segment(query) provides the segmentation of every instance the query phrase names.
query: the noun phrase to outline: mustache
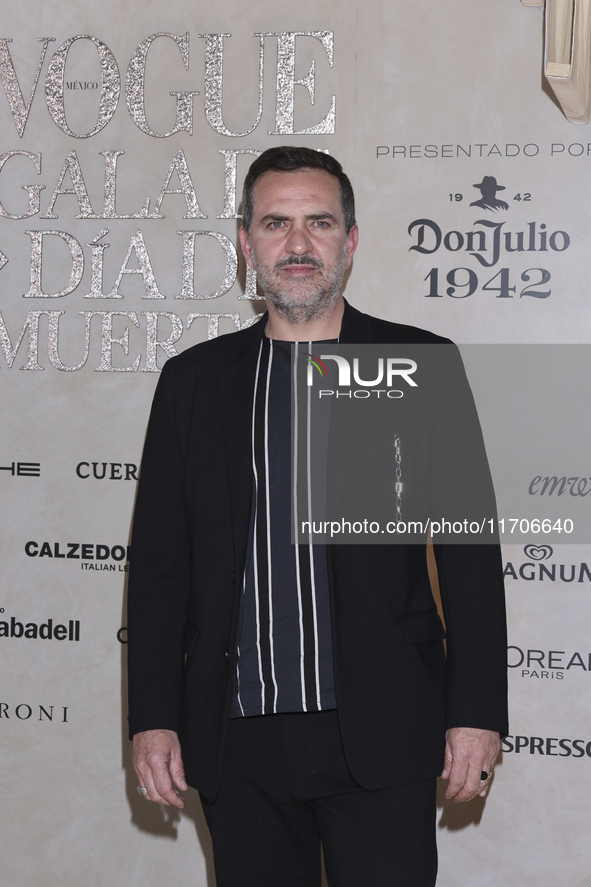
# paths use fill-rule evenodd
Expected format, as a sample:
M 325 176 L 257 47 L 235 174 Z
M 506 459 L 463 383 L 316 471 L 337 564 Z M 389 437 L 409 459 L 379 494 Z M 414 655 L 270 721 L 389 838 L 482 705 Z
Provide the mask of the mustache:
M 279 261 L 275 266 L 276 270 L 292 265 L 301 265 L 312 266 L 320 269 L 324 269 L 324 263 L 314 257 L 308 256 L 299 256 L 291 256 Z

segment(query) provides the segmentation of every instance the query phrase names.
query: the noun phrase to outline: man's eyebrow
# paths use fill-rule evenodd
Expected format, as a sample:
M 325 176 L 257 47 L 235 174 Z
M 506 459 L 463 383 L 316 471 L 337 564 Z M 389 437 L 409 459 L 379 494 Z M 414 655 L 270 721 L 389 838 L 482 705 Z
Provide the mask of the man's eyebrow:
M 330 220 L 336 222 L 338 221 L 331 213 L 327 212 L 321 212 L 323 213 L 318 213 L 306 215 L 306 219 L 311 220 Z
M 260 225 L 269 221 L 288 221 L 292 218 L 290 216 L 279 214 L 274 213 L 270 213 L 259 219 Z
M 259 224 L 264 224 L 270 221 L 290 221 L 294 217 L 277 213 L 268 213 L 259 220 Z M 330 212 L 324 212 L 309 214 L 305 216 L 305 220 L 330 220 L 337 223 L 337 219 Z

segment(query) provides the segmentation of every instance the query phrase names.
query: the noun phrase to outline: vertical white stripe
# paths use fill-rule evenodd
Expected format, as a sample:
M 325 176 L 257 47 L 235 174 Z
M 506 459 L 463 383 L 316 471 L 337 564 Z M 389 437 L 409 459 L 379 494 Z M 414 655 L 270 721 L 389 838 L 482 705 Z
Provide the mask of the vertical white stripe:
M 265 685 L 263 676 L 260 640 L 260 624 L 259 601 L 258 572 L 257 537 L 258 486 L 258 476 L 256 467 L 255 448 L 255 425 L 256 403 L 261 356 L 262 354 L 263 342 L 261 341 L 257 363 L 255 378 L 252 413 L 252 430 L 251 434 L 252 462 L 254 481 L 255 509 L 253 523 L 253 555 L 255 599 L 258 665 L 259 663 L 259 677 L 261 685 L 261 714 L 264 714 Z
M 237 698 L 241 713 L 244 718 L 245 715 L 243 707 L 241 700 L 240 687 L 240 647 L 241 646 L 237 645 L 237 661 L 236 665 L 237 685 Z M 243 584 L 243 591 L 244 589 L 244 583 Z
M 298 482 L 298 437 L 299 433 L 298 420 L 298 386 L 297 382 L 299 349 L 298 343 L 294 343 L 293 362 L 293 397 L 292 401 L 293 407 L 293 488 L 292 492 L 293 506 L 293 516 L 296 541 L 294 547 L 299 620 L 300 642 L 300 664 L 301 698 L 303 711 L 307 711 L 305 691 L 304 650 L 304 639 L 303 616 L 301 583 L 299 555 L 298 498 L 297 492 Z
M 307 427 L 306 432 L 306 459 L 307 481 L 308 513 L 308 519 L 310 527 L 308 546 L 310 562 L 311 589 L 312 597 L 314 628 L 314 646 L 316 693 L 318 710 L 322 710 L 320 691 L 319 658 L 319 648 L 316 593 L 314 559 L 311 528 L 313 519 L 312 506 L 311 463 L 311 396 L 312 388 L 307 387 L 306 392 L 307 397 L 306 412 Z M 310 352 L 312 345 L 311 341 L 308 345 Z
M 270 349 L 266 382 L 265 403 L 264 444 L 265 472 L 266 518 L 267 560 L 268 590 L 269 624 L 269 637 L 271 664 L 271 672 L 274 689 L 273 714 L 277 712 L 277 703 L 278 691 L 275 673 L 274 648 L 273 625 L 272 569 L 271 536 L 270 482 L 269 473 L 269 448 L 268 443 L 269 421 L 269 407 L 270 385 L 273 356 L 273 340 L 269 339 Z
M 237 648 L 236 665 L 237 687 L 237 699 L 243 718 L 245 715 L 241 699 L 240 686 L 240 647 L 238 643 Z M 241 591 L 242 595 L 241 607 L 244 605 L 244 598 L 246 586 L 246 569 L 244 572 Z

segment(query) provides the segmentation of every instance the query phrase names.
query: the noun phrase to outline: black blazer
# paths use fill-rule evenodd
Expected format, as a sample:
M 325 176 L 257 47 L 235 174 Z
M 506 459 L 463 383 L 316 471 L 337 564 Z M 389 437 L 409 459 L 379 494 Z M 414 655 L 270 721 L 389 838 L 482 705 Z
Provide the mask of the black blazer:
M 252 492 L 250 422 L 256 362 L 265 319 L 248 329 L 199 344 L 165 363 L 155 394 L 144 451 L 134 520 L 130 568 L 128 634 L 130 735 L 150 729 L 170 729 L 180 733 L 187 780 L 209 799 L 216 798 L 231 695 L 239 595 L 245 560 Z M 463 725 L 507 732 L 506 675 L 506 633 L 502 569 L 499 548 L 491 545 L 456 545 L 434 546 L 447 630 L 447 661 L 443 644 L 444 633 L 430 587 L 424 545 L 330 545 L 328 558 L 337 708 L 346 758 L 354 779 L 366 789 L 409 783 L 438 775 L 442 768 L 445 728 Z M 428 331 L 374 319 L 346 304 L 340 339 L 344 343 L 447 343 Z

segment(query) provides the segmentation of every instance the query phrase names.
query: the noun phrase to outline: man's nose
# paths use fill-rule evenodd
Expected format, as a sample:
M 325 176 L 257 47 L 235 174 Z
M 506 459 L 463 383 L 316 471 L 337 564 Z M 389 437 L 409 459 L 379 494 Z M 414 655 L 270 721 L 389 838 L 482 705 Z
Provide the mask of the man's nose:
M 295 225 L 290 229 L 285 246 L 287 252 L 294 255 L 303 255 L 312 252 L 312 243 L 307 228 L 303 225 Z

